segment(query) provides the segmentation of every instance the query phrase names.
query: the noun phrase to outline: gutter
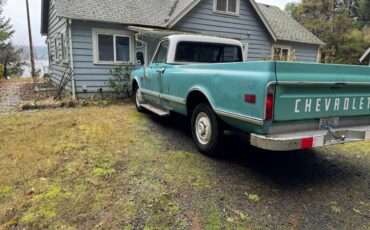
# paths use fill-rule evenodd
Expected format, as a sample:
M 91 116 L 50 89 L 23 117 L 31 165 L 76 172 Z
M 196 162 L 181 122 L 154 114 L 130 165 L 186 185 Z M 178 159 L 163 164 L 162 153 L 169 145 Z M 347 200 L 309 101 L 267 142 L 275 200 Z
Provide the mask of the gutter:
M 72 25 L 72 21 L 70 18 L 68 21 L 69 39 L 70 57 L 69 57 L 71 69 L 72 69 L 72 95 L 73 99 L 77 99 L 76 96 L 76 85 L 75 81 L 74 66 L 73 54 L 72 35 L 72 31 L 71 29 Z

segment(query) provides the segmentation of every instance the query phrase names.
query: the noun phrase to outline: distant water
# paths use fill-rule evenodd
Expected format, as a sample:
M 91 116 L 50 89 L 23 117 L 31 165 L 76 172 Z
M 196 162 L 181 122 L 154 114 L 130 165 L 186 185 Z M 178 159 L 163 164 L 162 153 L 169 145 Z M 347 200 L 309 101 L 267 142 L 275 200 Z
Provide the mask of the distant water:
M 43 76 L 43 75 L 49 66 L 49 64 L 48 60 L 35 60 L 35 68 L 41 70 L 41 76 Z M 31 77 L 31 72 L 30 61 L 27 61 L 28 65 L 24 67 L 24 72 L 22 76 L 22 77 L 27 78 L 27 77 Z

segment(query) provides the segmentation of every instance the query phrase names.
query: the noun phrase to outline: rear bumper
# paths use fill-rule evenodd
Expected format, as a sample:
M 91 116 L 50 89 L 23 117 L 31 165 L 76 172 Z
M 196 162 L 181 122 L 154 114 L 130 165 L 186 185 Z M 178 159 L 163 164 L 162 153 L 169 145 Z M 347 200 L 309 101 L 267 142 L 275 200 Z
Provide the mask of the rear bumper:
M 274 151 L 286 151 L 304 149 L 308 149 L 318 147 L 361 141 L 370 140 L 370 126 L 362 126 L 360 127 L 351 127 L 336 129 L 330 131 L 326 130 L 321 130 L 295 133 L 270 135 L 263 135 L 251 134 L 250 139 L 251 145 L 263 149 Z

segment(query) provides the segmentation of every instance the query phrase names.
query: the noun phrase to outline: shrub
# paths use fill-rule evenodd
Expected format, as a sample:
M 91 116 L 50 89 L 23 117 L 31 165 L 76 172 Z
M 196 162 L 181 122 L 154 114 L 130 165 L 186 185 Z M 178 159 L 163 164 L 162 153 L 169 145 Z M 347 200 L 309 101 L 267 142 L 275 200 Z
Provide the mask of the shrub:
M 110 88 L 112 88 L 115 94 L 119 97 L 125 96 L 129 96 L 130 94 L 130 86 L 129 86 L 131 70 L 132 68 L 130 64 L 126 63 L 118 66 L 112 70 L 109 71 L 110 74 L 109 83 Z

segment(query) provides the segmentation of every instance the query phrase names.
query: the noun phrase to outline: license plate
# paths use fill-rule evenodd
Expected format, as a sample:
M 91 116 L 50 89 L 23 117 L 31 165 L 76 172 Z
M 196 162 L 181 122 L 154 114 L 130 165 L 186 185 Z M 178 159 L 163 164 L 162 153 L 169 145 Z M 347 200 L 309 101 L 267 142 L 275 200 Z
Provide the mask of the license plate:
M 339 123 L 339 117 L 333 117 L 329 118 L 322 118 L 320 119 L 320 123 L 319 125 L 320 129 L 335 128 L 337 128 Z

